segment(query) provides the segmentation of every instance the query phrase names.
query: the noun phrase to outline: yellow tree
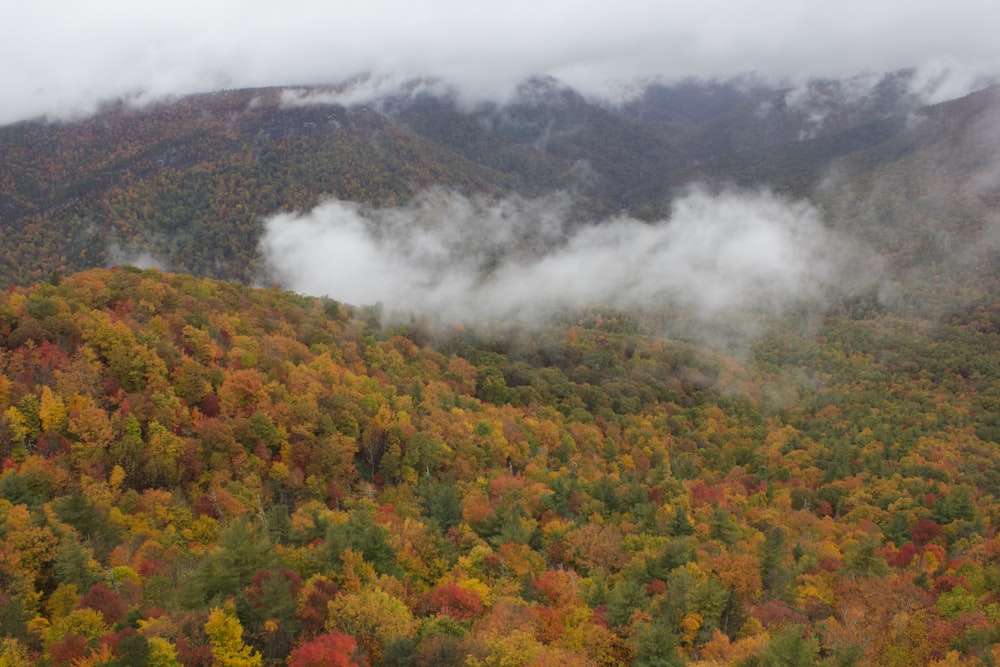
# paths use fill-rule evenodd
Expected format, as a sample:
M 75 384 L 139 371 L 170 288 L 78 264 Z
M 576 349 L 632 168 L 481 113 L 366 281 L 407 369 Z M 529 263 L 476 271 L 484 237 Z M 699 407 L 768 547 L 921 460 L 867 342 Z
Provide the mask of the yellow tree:
M 43 386 L 41 391 L 39 413 L 42 430 L 56 432 L 62 431 L 66 427 L 67 413 L 67 409 L 61 397 L 54 392 L 47 386 Z
M 28 421 L 24 414 L 16 406 L 9 406 L 4 414 L 7 424 L 12 436 L 12 440 L 19 445 L 24 446 L 31 431 Z
M 380 658 L 384 646 L 393 640 L 402 637 L 412 638 L 416 636 L 417 623 L 410 611 L 401 600 L 378 588 L 374 588 L 339 595 L 328 603 L 328 620 L 325 627 L 328 632 L 341 632 L 354 636 L 368 655 L 376 660 Z
M 25 504 L 11 505 L 7 500 L 0 500 L 0 576 L 12 581 L 31 587 L 44 568 L 55 560 L 58 539 L 48 525 L 37 526 Z
M 150 651 L 148 663 L 148 667 L 181 667 L 174 645 L 167 640 L 161 637 L 150 637 L 148 641 Z
M 255 652 L 243 642 L 243 628 L 240 622 L 235 616 L 233 606 L 229 604 L 222 608 L 213 608 L 210 613 L 204 629 L 210 641 L 211 649 L 215 664 L 221 667 L 262 667 L 263 662 L 260 654 Z
M 17 639 L 13 638 L 7 638 L 0 641 L 0 667 L 29 667 L 36 663 L 30 657 L 28 648 Z

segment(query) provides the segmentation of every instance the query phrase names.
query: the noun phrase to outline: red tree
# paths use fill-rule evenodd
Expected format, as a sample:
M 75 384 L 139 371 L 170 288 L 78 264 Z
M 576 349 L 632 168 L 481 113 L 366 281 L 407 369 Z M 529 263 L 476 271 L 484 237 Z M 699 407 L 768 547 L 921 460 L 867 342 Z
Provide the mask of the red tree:
M 111 590 L 104 584 L 99 582 L 93 585 L 81 599 L 79 604 L 80 608 L 89 608 L 99 612 L 103 615 L 106 623 L 112 626 L 124 619 L 127 611 L 127 604 L 117 592 Z
M 482 611 L 482 602 L 476 594 L 455 584 L 443 584 L 435 589 L 428 597 L 428 606 L 432 612 L 456 619 L 465 619 L 477 617 Z
M 288 660 L 288 667 L 361 667 L 354 657 L 357 646 L 354 638 L 345 634 L 335 632 L 321 635 L 314 640 L 303 644 L 292 651 Z

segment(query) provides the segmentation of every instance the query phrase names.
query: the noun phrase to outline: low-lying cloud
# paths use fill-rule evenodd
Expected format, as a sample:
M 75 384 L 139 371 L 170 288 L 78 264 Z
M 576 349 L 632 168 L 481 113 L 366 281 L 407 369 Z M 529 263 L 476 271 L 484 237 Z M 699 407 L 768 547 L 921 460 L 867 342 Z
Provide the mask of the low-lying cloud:
M 149 251 L 139 248 L 133 244 L 122 245 L 117 242 L 110 242 L 106 249 L 106 262 L 108 266 L 120 266 L 127 265 L 142 269 L 148 269 L 152 268 L 166 271 L 170 270 L 169 264 Z
M 676 201 L 669 219 L 650 224 L 624 216 L 593 224 L 574 224 L 569 197 L 561 194 L 531 201 L 515 197 L 502 200 L 471 199 L 443 190 L 431 191 L 407 208 L 369 209 L 352 202 L 330 201 L 305 214 L 280 214 L 266 221 L 260 249 L 270 273 L 289 289 L 360 305 L 382 303 L 388 316 L 430 315 L 448 320 L 533 319 L 561 309 L 601 304 L 633 309 L 679 304 L 704 321 L 737 311 L 776 314 L 805 305 L 821 305 L 830 294 L 862 286 L 879 276 L 879 258 L 826 228 L 817 209 L 807 202 L 787 200 L 767 191 L 725 191 L 717 193 L 694 187 Z
M 979 0 L 870 1 L 852 0 L 830 3 L 772 0 L 761 3 L 727 0 L 693 3 L 623 0 L 612 3 L 583 3 L 566 0 L 510 0 L 502 4 L 431 0 L 415 3 L 370 0 L 366 2 L 246 2 L 239 0 L 179 0 L 157 3 L 93 0 L 89 2 L 7 2 L 0 56 L 8 66 L 0 69 L 0 124 L 40 115 L 61 118 L 93 112 L 104 99 L 126 97 L 137 104 L 176 95 L 238 87 L 330 84 L 368 73 L 376 81 L 436 77 L 456 87 L 465 99 L 502 99 L 528 77 L 550 75 L 587 94 L 603 95 L 611 82 L 661 76 L 671 81 L 691 77 L 724 79 L 754 71 L 775 78 L 839 77 L 866 71 L 889 71 L 911 66 L 946 73 L 953 94 L 981 75 L 995 75 L 1000 49 L 994 30 L 1000 22 L 1000 5 Z

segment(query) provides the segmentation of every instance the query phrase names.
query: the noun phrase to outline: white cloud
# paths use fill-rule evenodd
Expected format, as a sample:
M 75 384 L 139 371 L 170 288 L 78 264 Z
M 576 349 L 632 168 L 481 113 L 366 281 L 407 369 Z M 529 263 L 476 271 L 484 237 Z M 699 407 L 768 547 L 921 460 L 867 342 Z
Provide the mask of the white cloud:
M 143 269 L 155 268 L 166 271 L 170 269 L 168 264 L 148 251 L 139 248 L 133 245 L 123 246 L 117 243 L 110 243 L 107 248 L 107 266 L 117 266 L 128 265 Z
M 581 3 L 568 0 L 510 0 L 502 4 L 433 0 L 405 3 L 376 0 L 352 3 L 317 0 L 176 0 L 167 4 L 102 0 L 83 3 L 64 0 L 38 0 L 5 7 L 0 57 L 8 65 L 0 70 L 0 124 L 40 114 L 69 115 L 90 111 L 104 98 L 128 95 L 140 100 L 227 87 L 334 83 L 365 72 L 384 77 L 436 76 L 458 86 L 467 97 L 502 96 L 527 76 L 551 74 L 588 93 L 606 90 L 611 80 L 662 75 L 668 78 L 731 76 L 754 70 L 777 77 L 834 76 L 912 66 L 946 67 L 953 85 L 935 88 L 950 91 L 984 73 L 995 74 L 1000 61 L 1000 43 L 993 34 L 1000 23 L 1000 4 L 980 0 L 802 2 L 798 0 L 718 0 L 695 3 L 667 3 L 654 0 L 622 0 L 612 3 Z
M 442 190 L 433 191 L 406 209 L 365 210 L 353 203 L 331 201 L 304 215 L 282 214 L 267 220 L 261 250 L 270 269 L 291 289 L 361 305 L 381 302 L 390 316 L 432 314 L 448 320 L 531 319 L 564 307 L 607 304 L 625 307 L 653 307 L 671 303 L 683 304 L 704 320 L 738 311 L 780 313 L 793 306 L 822 304 L 828 294 L 874 281 L 881 269 L 880 261 L 825 228 L 816 209 L 810 203 L 789 201 L 765 191 L 712 193 L 696 187 L 677 200 L 669 220 L 651 224 L 624 217 L 576 228 L 571 222 L 569 199 L 561 194 L 542 199 L 471 200 Z

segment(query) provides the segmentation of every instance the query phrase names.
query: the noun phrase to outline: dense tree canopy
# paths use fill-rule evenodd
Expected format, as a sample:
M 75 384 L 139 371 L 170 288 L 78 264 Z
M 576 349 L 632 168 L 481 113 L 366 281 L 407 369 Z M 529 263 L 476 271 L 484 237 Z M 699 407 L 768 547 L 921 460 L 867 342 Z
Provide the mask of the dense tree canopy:
M 807 334 L 779 321 L 740 359 L 652 332 L 639 314 L 591 310 L 565 314 L 549 324 L 492 332 L 488 326 L 437 333 L 423 324 L 383 325 L 364 308 L 191 277 L 125 268 L 89 271 L 0 296 L 0 658 L 7 664 L 419 664 L 930 664 L 990 664 L 1000 656 L 1000 541 L 998 329 L 987 326 L 1000 304 L 987 303 L 934 328 L 912 315 L 847 316 L 837 306 Z

